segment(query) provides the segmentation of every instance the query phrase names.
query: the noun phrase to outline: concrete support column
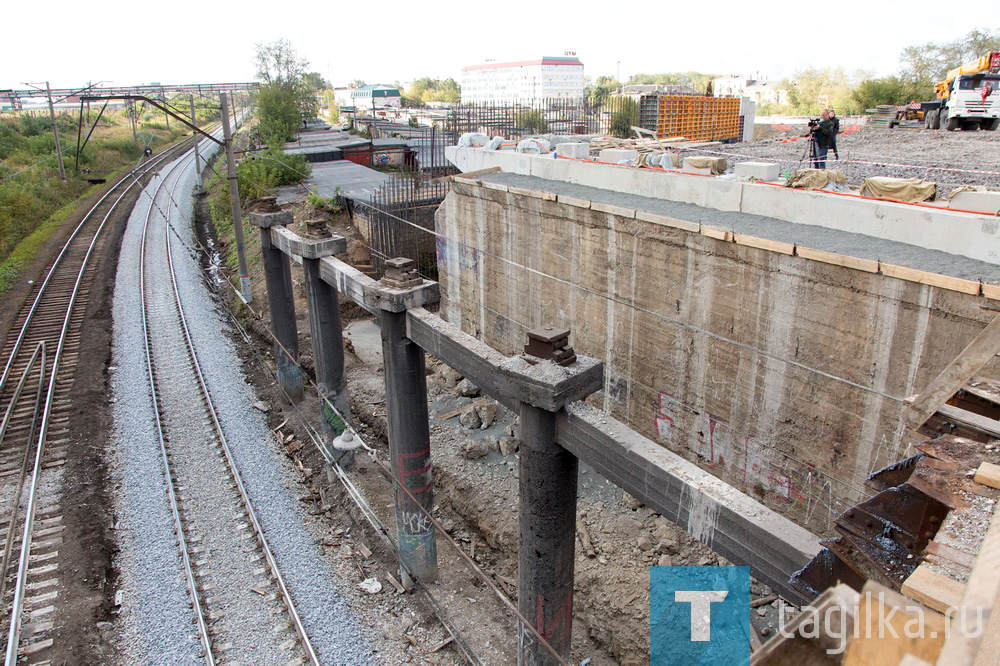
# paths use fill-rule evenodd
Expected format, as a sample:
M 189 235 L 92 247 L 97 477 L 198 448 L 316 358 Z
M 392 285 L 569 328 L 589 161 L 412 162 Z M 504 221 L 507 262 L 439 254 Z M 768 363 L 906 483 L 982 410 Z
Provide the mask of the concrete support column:
M 562 657 L 569 660 L 572 630 L 578 459 L 556 443 L 556 413 L 522 403 L 520 407 L 519 522 L 520 538 L 518 557 L 518 609 Z M 539 643 L 534 634 L 519 625 L 518 636 L 519 641 L 518 664 L 522 666 L 554 664 L 558 663 L 549 650 Z
M 297 327 L 295 317 L 293 285 L 291 279 L 289 257 L 271 243 L 271 227 L 289 225 L 293 220 L 292 212 L 283 211 L 270 213 L 254 213 L 250 215 L 251 223 L 260 228 L 262 258 L 264 267 L 272 330 L 276 338 L 274 353 L 279 384 L 292 404 L 301 401 L 303 394 L 303 382 L 298 363 Z
M 380 314 L 389 443 L 392 473 L 397 482 L 394 486 L 394 495 L 399 551 L 406 569 L 421 582 L 431 582 L 437 579 L 437 560 L 434 528 L 428 517 L 417 505 L 429 511 L 432 507 L 433 485 L 424 350 L 406 337 L 406 312 L 383 309 Z M 380 283 L 389 293 L 423 285 L 409 259 L 387 260 L 387 275 Z M 401 484 L 415 497 L 416 502 L 400 489 Z

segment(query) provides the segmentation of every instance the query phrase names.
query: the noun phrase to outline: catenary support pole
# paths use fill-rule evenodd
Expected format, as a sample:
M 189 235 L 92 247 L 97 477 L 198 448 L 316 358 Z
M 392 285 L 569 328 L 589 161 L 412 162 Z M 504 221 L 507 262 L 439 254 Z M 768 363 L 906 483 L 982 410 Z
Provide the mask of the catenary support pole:
M 197 186 L 198 190 L 203 190 L 202 171 L 199 146 L 200 140 L 196 134 L 194 150 L 195 158 L 195 169 L 197 181 Z M 189 97 L 191 118 L 194 125 L 198 125 L 196 117 L 194 95 L 190 93 Z
M 380 325 L 383 349 L 385 390 L 391 467 L 394 478 L 406 487 L 429 512 L 432 507 L 432 471 L 424 351 L 406 337 L 406 311 L 393 312 L 381 310 Z M 423 584 L 437 579 L 437 559 L 434 528 L 425 514 L 397 487 L 394 492 L 399 552 L 405 567 L 402 573 L 408 578 L 406 569 Z M 411 285 L 423 284 L 411 259 L 392 259 L 385 262 L 390 268 L 380 283 L 389 288 L 404 289 Z
M 52 98 L 51 89 L 48 81 L 46 81 L 46 90 L 51 122 L 53 130 L 59 171 L 61 181 L 66 182 L 66 178 L 60 140 L 58 130 L 56 117 Z
M 293 285 L 291 277 L 289 257 L 271 242 L 271 226 L 285 226 L 293 222 L 293 214 L 288 211 L 269 212 L 251 213 L 250 217 L 251 223 L 260 228 L 261 249 L 272 329 L 276 340 L 274 347 L 275 362 L 279 385 L 292 403 L 298 403 L 303 398 L 303 380 L 298 364 L 298 335 L 295 315 Z
M 245 251 L 245 245 L 241 206 L 240 202 L 232 136 L 231 131 L 227 96 L 226 92 L 220 92 L 220 101 L 226 153 L 229 187 L 233 222 L 235 234 L 241 285 L 241 293 L 245 302 L 249 303 L 252 299 L 252 291 Z

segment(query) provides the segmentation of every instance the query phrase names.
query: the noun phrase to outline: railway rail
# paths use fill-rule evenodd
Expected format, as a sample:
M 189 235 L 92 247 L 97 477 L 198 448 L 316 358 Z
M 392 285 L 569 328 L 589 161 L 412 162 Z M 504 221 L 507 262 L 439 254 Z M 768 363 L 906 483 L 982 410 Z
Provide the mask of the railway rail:
M 170 506 L 205 663 L 221 661 L 245 663 L 320 663 L 300 618 L 242 480 L 208 388 L 186 318 L 183 301 L 174 268 L 171 216 L 178 209 L 174 194 L 187 160 L 178 160 L 156 185 L 152 203 L 146 216 L 141 240 L 139 275 L 146 366 Z
M 75 228 L 16 318 L 2 347 L 4 366 L 0 381 L 0 409 L 4 415 L 0 431 L 0 541 L 3 545 L 0 585 L 3 625 L 7 630 L 6 665 L 45 660 L 45 651 L 54 643 L 51 635 L 59 604 L 59 549 L 65 527 L 60 502 L 60 472 L 69 454 L 69 411 L 84 318 L 97 263 L 109 234 L 105 231 L 130 210 L 137 192 L 155 170 L 194 144 L 189 138 L 125 173 L 90 209 Z

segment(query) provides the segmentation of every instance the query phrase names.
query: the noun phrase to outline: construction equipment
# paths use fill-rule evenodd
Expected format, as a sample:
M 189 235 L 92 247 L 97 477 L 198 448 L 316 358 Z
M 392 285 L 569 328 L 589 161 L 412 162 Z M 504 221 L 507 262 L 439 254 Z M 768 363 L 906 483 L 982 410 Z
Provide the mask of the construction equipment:
M 996 130 L 1000 124 L 1000 51 L 993 51 L 974 61 L 948 71 L 946 78 L 935 86 L 936 100 L 920 104 L 924 114 L 924 125 L 926 129 L 971 130 L 979 128 L 986 130 Z

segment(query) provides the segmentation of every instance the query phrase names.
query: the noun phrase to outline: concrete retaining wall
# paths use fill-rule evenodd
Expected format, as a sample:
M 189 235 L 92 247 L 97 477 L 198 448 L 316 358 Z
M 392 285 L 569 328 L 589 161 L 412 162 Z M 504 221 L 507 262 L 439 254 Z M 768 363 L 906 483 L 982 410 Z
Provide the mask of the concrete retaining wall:
M 614 191 L 689 203 L 725 211 L 736 211 L 868 235 L 1000 264 L 1000 221 L 991 216 L 956 212 L 745 182 L 621 166 L 467 148 L 447 147 L 446 152 L 449 160 L 464 172 L 499 166 L 504 171 L 591 186 Z
M 978 308 L 984 297 L 885 275 L 735 242 L 731 235 L 701 233 L 690 224 L 646 215 L 641 220 L 600 205 L 584 207 L 549 194 L 521 192 L 511 188 L 457 182 L 437 214 L 438 260 L 443 293 L 441 315 L 506 354 L 520 352 L 526 328 L 547 324 L 569 327 L 573 347 L 606 363 L 605 386 L 596 403 L 637 430 L 817 532 L 828 532 L 831 519 L 866 495 L 864 477 L 905 454 L 901 436 L 901 403 L 884 395 L 902 397 L 916 393 L 996 315 Z M 641 185 L 654 179 L 665 188 L 681 181 L 659 173 L 625 169 L 620 177 Z M 717 181 L 716 204 L 739 206 L 740 183 Z M 540 170 L 562 168 L 560 163 L 507 154 L 501 157 Z M 1000 377 L 1000 363 L 994 362 L 983 374 Z

